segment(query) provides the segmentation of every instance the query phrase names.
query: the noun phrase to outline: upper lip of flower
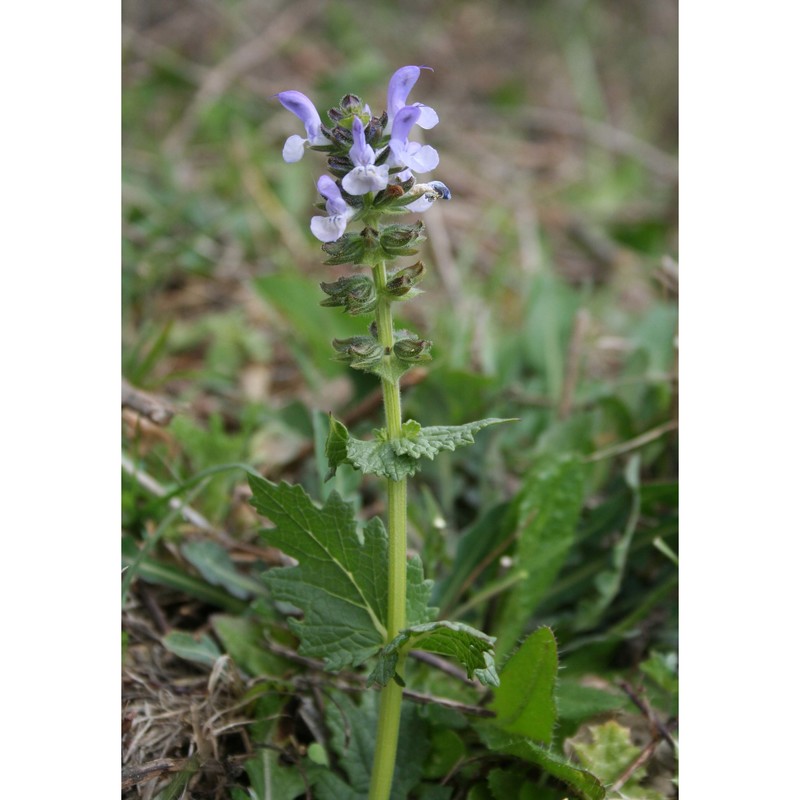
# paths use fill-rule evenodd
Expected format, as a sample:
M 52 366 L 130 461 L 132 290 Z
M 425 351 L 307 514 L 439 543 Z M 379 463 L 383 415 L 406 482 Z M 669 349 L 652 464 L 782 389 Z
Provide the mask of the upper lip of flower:
M 391 130 L 395 118 L 398 112 L 407 105 L 406 101 L 411 90 L 419 78 L 422 69 L 433 71 L 431 67 L 410 65 L 402 67 L 395 72 L 390 79 L 387 94 L 387 111 L 388 119 L 387 130 Z M 432 108 L 419 103 L 413 103 L 413 107 L 419 108 L 421 113 L 416 122 L 421 128 L 430 129 L 438 123 L 438 116 Z
M 283 155 L 286 161 L 291 162 L 299 160 L 303 154 L 304 144 L 315 145 L 323 145 L 329 142 L 322 133 L 322 125 L 320 116 L 310 99 L 300 91 L 288 90 L 275 95 L 284 107 L 296 116 L 303 122 L 307 136 L 305 139 L 296 134 L 288 138 L 284 146 Z

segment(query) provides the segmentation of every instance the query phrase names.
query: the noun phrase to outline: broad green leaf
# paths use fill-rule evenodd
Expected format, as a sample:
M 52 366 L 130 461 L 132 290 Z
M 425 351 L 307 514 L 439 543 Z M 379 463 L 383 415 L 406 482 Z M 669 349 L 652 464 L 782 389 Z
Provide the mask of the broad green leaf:
M 366 692 L 362 697 L 361 706 L 357 706 L 350 697 L 336 693 L 327 708 L 326 723 L 331 734 L 330 745 L 338 757 L 338 764 L 348 777 L 346 783 L 332 772 L 321 767 L 313 767 L 315 798 L 322 800 L 363 800 L 368 794 L 375 747 L 375 731 L 377 727 L 377 692 Z M 429 748 L 427 725 L 419 716 L 416 707 L 405 703 L 401 715 L 399 740 L 391 800 L 406 800 L 422 777 L 422 770 Z
M 286 667 L 286 662 L 263 647 L 263 626 L 244 617 L 218 614 L 210 618 L 215 633 L 222 643 L 226 651 L 240 669 L 252 676 L 281 675 Z
M 510 658 L 502 670 L 500 686 L 494 691 L 494 699 L 489 707 L 497 713 L 495 724 L 509 732 L 516 733 L 547 745 L 551 743 L 557 716 L 554 694 L 558 668 L 557 644 L 551 628 L 542 627 L 530 635 Z
M 547 458 L 536 464 L 528 474 L 523 485 L 514 502 L 518 540 L 515 555 L 515 566 L 527 573 L 527 578 L 515 584 L 507 595 L 497 627 L 499 633 L 496 649 L 499 656 L 508 653 L 529 624 L 536 608 L 558 575 L 575 538 L 576 527 L 583 501 L 584 464 L 579 457 L 571 455 L 554 458 Z
M 274 750 L 266 749 L 258 749 L 253 756 L 246 761 L 244 767 L 250 781 L 251 796 L 256 800 L 287 800 L 304 795 L 306 786 L 302 776 L 296 767 L 282 764 L 280 758 L 280 753 Z
M 629 702 L 624 695 L 592 686 L 586 686 L 574 680 L 561 678 L 558 682 L 556 690 L 556 700 L 559 722 L 563 729 L 565 721 L 578 722 L 596 715 L 623 708 Z
M 224 547 L 216 542 L 209 540 L 196 540 L 184 544 L 181 548 L 182 554 L 201 574 L 212 585 L 222 586 L 235 597 L 245 600 L 254 595 L 265 594 L 265 588 L 262 584 L 250 577 L 239 572 Z
M 490 418 L 458 426 L 436 426 L 423 428 L 415 420 L 407 420 L 402 427 L 402 437 L 390 440 L 385 429 L 374 430 L 374 439 L 366 441 L 351 437 L 345 426 L 331 416 L 331 427 L 326 450 L 329 459 L 330 475 L 334 474 L 338 466 L 343 463 L 349 464 L 367 474 L 373 474 L 397 481 L 412 476 L 421 468 L 420 459 L 424 457 L 432 460 L 443 450 L 453 451 L 458 447 L 474 444 L 474 434 L 488 426 L 510 421 L 506 419 Z
M 208 634 L 202 635 L 199 639 L 185 631 L 171 631 L 162 638 L 162 643 L 166 649 L 184 659 L 208 666 L 213 666 L 222 653 Z
M 362 663 L 385 645 L 388 595 L 388 538 L 381 519 L 373 518 L 364 526 L 363 539 L 359 537 L 352 507 L 332 491 L 322 508 L 317 507 L 300 486 L 278 485 L 251 474 L 252 503 L 258 512 L 269 518 L 277 526 L 261 532 L 268 542 L 300 562 L 297 567 L 277 568 L 268 571 L 265 580 L 275 599 L 293 605 L 304 612 L 304 621 L 290 620 L 290 624 L 301 639 L 300 652 L 306 655 L 323 658 L 327 669 L 334 670 Z M 420 559 L 412 557 L 407 564 L 407 618 L 412 624 L 429 621 L 436 611 L 427 607 L 432 584 L 424 579 Z
M 546 772 L 569 786 L 578 800 L 604 800 L 606 792 L 601 782 L 591 773 L 573 765 L 557 754 L 519 735 L 503 731 L 493 725 L 484 723 L 473 724 L 484 743 L 490 750 L 507 754 L 535 764 Z
M 285 483 L 278 485 L 251 475 L 249 479 L 253 494 L 251 502 L 258 512 L 271 520 L 276 527 L 262 530 L 261 534 L 269 543 L 300 562 L 297 567 L 273 568 L 266 573 L 265 580 L 275 599 L 292 605 L 304 611 L 304 621 L 290 620 L 290 624 L 301 639 L 300 653 L 325 659 L 326 668 L 333 670 L 361 663 L 380 649 L 386 637 L 388 579 L 386 574 L 388 554 L 386 533 L 380 520 L 374 517 L 364 528 L 363 542 L 359 540 L 351 506 L 333 491 L 321 509 L 315 506 L 302 487 Z
M 376 667 L 370 675 L 368 681 L 384 686 L 395 676 L 395 669 L 401 650 L 418 649 L 454 658 L 462 664 L 470 678 L 475 677 L 484 685 L 499 686 L 499 681 L 495 667 L 492 648 L 495 639 L 463 623 L 444 621 L 435 621 L 407 628 L 381 650 Z

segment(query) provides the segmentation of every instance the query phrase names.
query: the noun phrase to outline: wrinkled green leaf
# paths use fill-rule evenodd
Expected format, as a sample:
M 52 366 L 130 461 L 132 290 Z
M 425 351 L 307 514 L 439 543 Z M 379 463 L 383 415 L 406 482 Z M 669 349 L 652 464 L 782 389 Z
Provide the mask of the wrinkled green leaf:
M 481 723 L 475 725 L 481 739 L 489 749 L 510 755 L 535 764 L 549 774 L 568 785 L 577 798 L 581 800 L 604 800 L 606 792 L 601 782 L 589 772 L 571 764 L 562 757 L 518 734 L 508 733 L 491 724 Z
M 506 663 L 501 673 L 501 682 L 494 694 L 494 701 L 488 706 L 498 714 L 495 723 L 506 731 L 519 734 L 547 745 L 551 743 L 557 716 L 554 694 L 558 668 L 557 644 L 551 628 L 542 627 L 530 635 Z
M 162 643 L 166 649 L 184 659 L 207 666 L 211 667 L 222 654 L 212 638 L 206 634 L 198 638 L 189 633 L 182 631 L 172 631 L 161 638 Z
M 515 584 L 508 593 L 499 619 L 496 649 L 499 656 L 509 652 L 528 625 L 538 605 L 558 575 L 575 538 L 576 527 L 583 502 L 584 465 L 580 457 L 569 455 L 545 459 L 535 465 L 528 475 L 514 502 L 518 540 L 515 555 L 515 566 L 527 572 L 527 578 Z
M 298 566 L 272 569 L 266 575 L 266 582 L 276 600 L 290 604 L 303 611 L 304 621 L 290 620 L 291 627 L 301 638 L 300 652 L 306 655 L 323 658 L 327 669 L 334 670 L 362 663 L 382 647 L 386 640 L 388 583 L 388 538 L 381 519 L 372 518 L 363 529 L 363 540 L 359 537 L 352 507 L 332 491 L 322 508 L 317 507 L 300 486 L 278 485 L 251 474 L 252 503 L 259 513 L 268 517 L 277 527 L 260 531 L 266 540 L 300 562 Z M 410 621 L 427 621 L 436 610 L 426 608 L 432 583 L 424 580 L 420 560 L 413 557 L 407 565 L 407 614 Z
M 445 621 L 434 621 L 404 629 L 387 645 L 380 652 L 377 665 L 367 681 L 384 686 L 395 676 L 395 669 L 401 651 L 417 649 L 454 658 L 462 664 L 470 678 L 475 677 L 484 685 L 499 686 L 499 681 L 495 667 L 492 646 L 495 639 L 463 623 Z
M 365 473 L 378 475 L 396 481 L 412 476 L 422 467 L 419 461 L 422 457 L 432 459 L 443 450 L 454 451 L 457 447 L 474 444 L 474 434 L 488 426 L 510 421 L 506 419 L 490 418 L 458 426 L 436 426 L 423 428 L 415 420 L 407 420 L 402 427 L 402 437 L 389 440 L 385 429 L 374 430 L 374 440 L 366 441 L 351 437 L 345 426 L 331 416 L 331 426 L 326 451 L 329 461 L 330 475 L 334 474 L 340 464 L 349 464 Z

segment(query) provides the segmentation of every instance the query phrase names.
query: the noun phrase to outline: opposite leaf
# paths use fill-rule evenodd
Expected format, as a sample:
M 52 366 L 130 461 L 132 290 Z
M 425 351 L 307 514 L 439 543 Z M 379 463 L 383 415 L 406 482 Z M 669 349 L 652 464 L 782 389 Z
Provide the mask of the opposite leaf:
M 378 475 L 396 481 L 412 476 L 422 467 L 418 460 L 424 456 L 431 460 L 443 450 L 454 451 L 457 447 L 474 444 L 474 434 L 485 427 L 513 420 L 494 418 L 485 419 L 458 426 L 436 426 L 423 428 L 415 420 L 409 420 L 403 424 L 401 438 L 389 439 L 384 429 L 376 430 L 374 440 L 366 441 L 351 437 L 345 426 L 331 416 L 330 420 L 331 426 L 326 448 L 330 469 L 329 476 L 333 475 L 340 464 L 347 463 L 365 473 Z
M 497 713 L 496 725 L 511 733 L 518 733 L 546 745 L 550 744 L 557 717 L 554 695 L 558 668 L 558 661 L 556 640 L 550 628 L 542 627 L 530 635 L 511 657 L 502 670 L 502 681 L 489 707 Z
M 380 652 L 377 665 L 369 677 L 368 682 L 385 686 L 395 675 L 395 670 L 401 650 L 418 649 L 454 658 L 462 664 L 470 678 L 475 677 L 484 685 L 499 686 L 499 681 L 495 667 L 492 648 L 495 639 L 465 624 L 447 621 L 435 621 L 406 628 Z

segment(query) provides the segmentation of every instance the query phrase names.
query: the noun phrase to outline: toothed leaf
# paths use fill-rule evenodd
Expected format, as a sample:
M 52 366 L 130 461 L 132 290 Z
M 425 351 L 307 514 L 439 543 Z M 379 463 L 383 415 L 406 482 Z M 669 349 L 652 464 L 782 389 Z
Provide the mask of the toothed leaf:
M 388 537 L 380 518 L 373 518 L 363 528 L 363 538 L 359 536 L 352 508 L 334 490 L 320 509 L 301 487 L 283 483 L 276 485 L 263 478 L 251 475 L 249 479 L 253 494 L 251 502 L 259 513 L 269 518 L 276 527 L 260 531 L 265 540 L 299 562 L 298 566 L 274 568 L 266 572 L 265 581 L 276 601 L 287 603 L 303 612 L 303 621 L 290 619 L 290 625 L 301 640 L 299 653 L 324 659 L 326 668 L 332 670 L 358 665 L 379 651 L 386 641 L 388 582 Z M 432 582 L 424 580 L 419 559 L 410 559 L 407 569 L 408 596 L 407 615 L 410 620 L 425 621 L 437 610 L 427 608 Z
M 470 678 L 475 677 L 484 685 L 499 686 L 499 681 L 495 667 L 492 648 L 495 638 L 462 623 L 445 621 L 436 621 L 407 627 L 380 652 L 377 665 L 369 677 L 369 682 L 384 685 L 395 677 L 396 666 L 401 650 L 417 649 L 450 657 L 461 663 Z

